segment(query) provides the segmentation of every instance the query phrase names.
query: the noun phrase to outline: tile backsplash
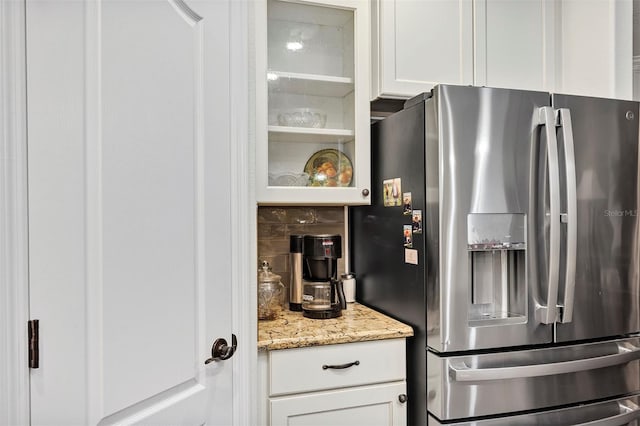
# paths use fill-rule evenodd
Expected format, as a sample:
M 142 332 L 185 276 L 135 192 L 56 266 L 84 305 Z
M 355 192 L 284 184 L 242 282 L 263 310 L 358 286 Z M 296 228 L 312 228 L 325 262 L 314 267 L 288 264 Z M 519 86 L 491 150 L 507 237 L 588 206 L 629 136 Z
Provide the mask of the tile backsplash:
M 283 283 L 288 290 L 290 280 L 289 255 L 289 235 L 294 234 L 338 234 L 342 236 L 342 248 L 343 256 L 338 262 L 338 274 L 342 274 L 345 270 L 345 234 L 344 207 L 340 206 L 320 207 L 278 207 L 260 206 L 258 210 L 257 232 L 258 236 L 258 259 L 259 263 L 266 259 L 271 265 L 274 273 L 281 275 Z M 288 292 L 285 300 L 288 302 Z

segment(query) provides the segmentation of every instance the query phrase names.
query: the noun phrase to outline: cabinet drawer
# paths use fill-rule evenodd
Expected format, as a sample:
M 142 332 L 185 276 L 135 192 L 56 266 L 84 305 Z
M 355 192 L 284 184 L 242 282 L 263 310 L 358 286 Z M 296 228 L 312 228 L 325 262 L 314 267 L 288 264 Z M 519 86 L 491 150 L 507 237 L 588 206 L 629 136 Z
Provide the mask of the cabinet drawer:
M 401 426 L 407 424 L 407 406 L 399 397 L 406 392 L 406 382 L 394 382 L 376 385 L 356 387 L 330 391 L 283 396 L 270 399 L 270 426 L 315 425 L 386 426 Z
M 343 387 L 403 380 L 406 376 L 405 347 L 405 339 L 391 339 L 386 340 L 341 344 L 274 351 L 269 352 L 270 396 L 339 388 Z M 346 368 L 324 368 L 328 366 L 343 366 L 358 362 Z

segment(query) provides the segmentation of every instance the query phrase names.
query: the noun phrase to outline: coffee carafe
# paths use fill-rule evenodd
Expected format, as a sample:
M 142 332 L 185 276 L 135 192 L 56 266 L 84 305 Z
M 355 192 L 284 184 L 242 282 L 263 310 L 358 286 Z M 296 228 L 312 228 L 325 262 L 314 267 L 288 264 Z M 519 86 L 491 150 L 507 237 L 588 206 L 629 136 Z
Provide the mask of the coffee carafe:
M 316 319 L 336 318 L 342 315 L 342 310 L 347 308 L 341 281 L 337 279 L 337 261 L 341 256 L 341 235 L 324 235 L 305 235 L 303 239 L 303 289 L 302 304 L 303 316 Z

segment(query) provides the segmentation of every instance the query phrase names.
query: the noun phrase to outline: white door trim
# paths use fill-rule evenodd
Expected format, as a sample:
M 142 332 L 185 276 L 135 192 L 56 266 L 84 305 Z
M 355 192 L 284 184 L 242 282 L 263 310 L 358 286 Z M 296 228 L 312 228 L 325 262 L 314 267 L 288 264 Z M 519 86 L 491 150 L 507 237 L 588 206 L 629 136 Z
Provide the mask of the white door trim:
M 233 425 L 248 425 L 257 424 L 257 308 L 255 277 L 257 253 L 257 237 L 255 189 L 250 140 L 249 95 L 249 2 L 231 0 L 230 5 L 230 41 L 231 60 L 230 64 L 231 116 L 230 128 L 231 142 L 231 169 L 233 177 L 231 190 L 232 226 L 234 236 L 231 249 L 232 275 L 232 328 L 238 337 L 238 350 L 233 358 Z
M 26 323 L 29 318 L 28 291 L 27 165 L 25 31 L 25 0 L 0 1 L 0 199 L 0 424 L 29 425 L 29 379 Z

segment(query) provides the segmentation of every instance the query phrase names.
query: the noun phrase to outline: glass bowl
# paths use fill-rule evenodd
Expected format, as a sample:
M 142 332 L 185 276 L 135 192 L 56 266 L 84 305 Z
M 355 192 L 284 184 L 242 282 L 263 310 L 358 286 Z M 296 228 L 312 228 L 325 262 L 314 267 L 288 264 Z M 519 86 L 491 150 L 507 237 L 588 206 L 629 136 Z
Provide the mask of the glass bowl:
M 285 110 L 278 114 L 278 122 L 279 126 L 313 128 L 324 128 L 326 124 L 327 115 L 325 111 L 319 109 L 305 108 L 295 108 L 293 109 Z
M 309 182 L 309 174 L 305 173 L 300 173 L 288 172 L 286 173 L 269 173 L 269 185 L 274 186 L 307 186 Z

